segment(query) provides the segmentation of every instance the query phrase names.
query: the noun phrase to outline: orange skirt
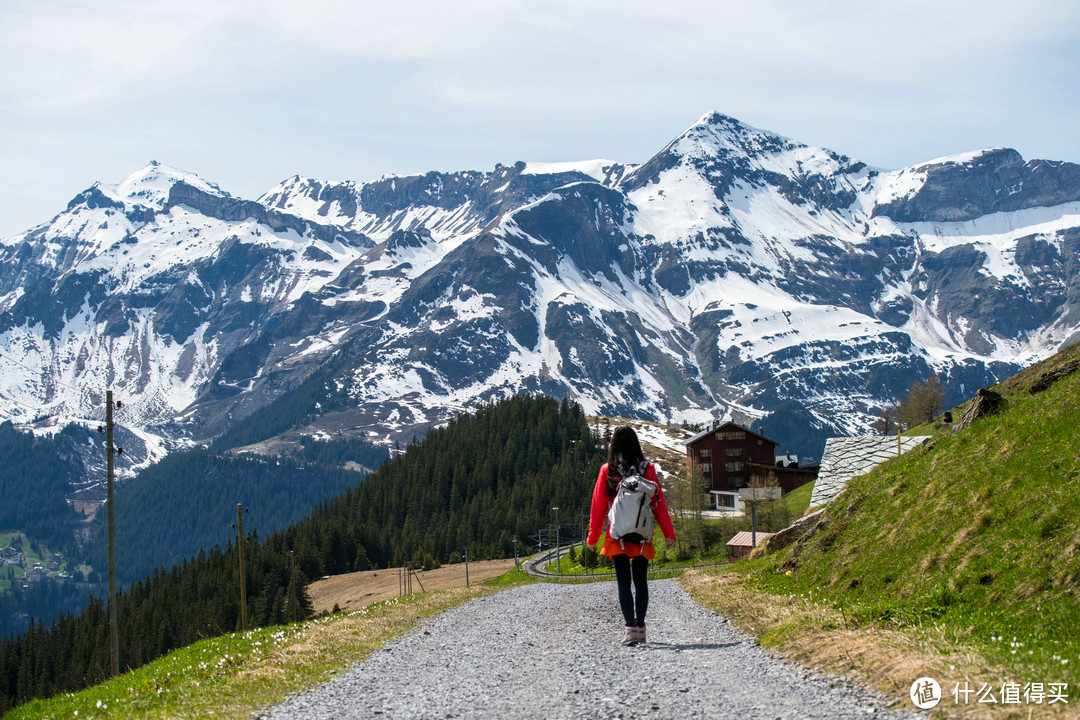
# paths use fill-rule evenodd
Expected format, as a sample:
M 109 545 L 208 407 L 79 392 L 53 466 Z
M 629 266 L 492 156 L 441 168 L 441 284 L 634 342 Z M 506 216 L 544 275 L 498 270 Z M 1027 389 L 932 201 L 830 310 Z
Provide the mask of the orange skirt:
M 605 536 L 605 541 L 599 553 L 605 556 L 613 556 L 623 554 L 633 557 L 643 556 L 650 560 L 654 559 L 655 555 L 655 549 L 652 542 L 644 543 L 645 544 L 629 542 L 622 543 Z

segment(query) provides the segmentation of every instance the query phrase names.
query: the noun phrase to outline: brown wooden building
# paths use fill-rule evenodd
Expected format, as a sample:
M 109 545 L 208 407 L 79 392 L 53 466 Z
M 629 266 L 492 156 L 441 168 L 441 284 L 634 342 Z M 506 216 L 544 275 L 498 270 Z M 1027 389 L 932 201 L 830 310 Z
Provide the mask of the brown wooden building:
M 740 511 L 742 504 L 738 497 L 740 488 L 749 487 L 754 479 L 775 481 L 784 494 L 816 478 L 816 471 L 778 466 L 776 452 L 777 442 L 733 422 L 727 422 L 686 440 L 687 456 L 691 469 L 699 468 L 709 488 L 715 508 Z
M 729 556 L 729 561 L 733 562 L 749 555 L 757 545 L 762 545 L 775 533 L 757 532 L 755 538 L 754 533 L 744 531 L 736 534 L 726 545 Z M 752 542 L 756 538 L 756 545 Z

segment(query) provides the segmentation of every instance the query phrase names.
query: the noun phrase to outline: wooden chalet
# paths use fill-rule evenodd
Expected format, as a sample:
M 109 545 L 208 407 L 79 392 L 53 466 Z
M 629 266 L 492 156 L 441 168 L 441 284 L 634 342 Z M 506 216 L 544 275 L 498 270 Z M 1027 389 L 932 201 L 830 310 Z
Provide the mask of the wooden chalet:
M 778 485 L 782 495 L 816 478 L 816 468 L 803 468 L 779 461 L 776 451 L 777 442 L 759 433 L 733 422 L 726 422 L 692 437 L 685 444 L 691 471 L 699 468 L 709 488 L 714 507 L 718 510 L 742 511 L 742 503 L 739 497 L 739 490 L 755 484 Z

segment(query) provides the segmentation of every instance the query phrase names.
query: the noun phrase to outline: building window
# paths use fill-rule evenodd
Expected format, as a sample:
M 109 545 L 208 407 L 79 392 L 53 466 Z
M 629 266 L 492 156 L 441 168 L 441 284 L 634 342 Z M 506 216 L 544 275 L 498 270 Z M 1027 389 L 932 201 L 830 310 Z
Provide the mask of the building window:
M 741 462 L 731 462 L 726 464 L 725 468 L 727 472 L 741 472 L 745 465 Z
M 736 457 L 742 455 L 742 447 L 736 447 L 734 448 L 726 448 L 726 455 L 730 457 Z
M 699 457 L 704 460 L 711 457 L 711 448 L 704 448 L 699 451 Z
M 705 474 L 710 474 L 712 471 L 711 463 L 704 463 L 701 465 L 702 473 Z
M 730 431 L 726 432 L 716 432 L 716 438 L 720 440 L 741 440 L 745 439 L 746 435 L 745 431 Z

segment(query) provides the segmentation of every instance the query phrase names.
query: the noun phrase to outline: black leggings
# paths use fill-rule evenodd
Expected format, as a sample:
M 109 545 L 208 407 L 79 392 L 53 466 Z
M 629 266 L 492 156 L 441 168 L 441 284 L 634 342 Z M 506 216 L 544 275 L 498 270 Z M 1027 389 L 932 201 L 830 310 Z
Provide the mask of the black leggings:
M 644 627 L 647 608 L 649 599 L 647 581 L 648 559 L 643 556 L 639 556 L 632 558 L 625 554 L 612 556 L 615 569 L 619 600 L 626 626 L 631 627 Z M 632 582 L 635 593 L 630 589 Z

